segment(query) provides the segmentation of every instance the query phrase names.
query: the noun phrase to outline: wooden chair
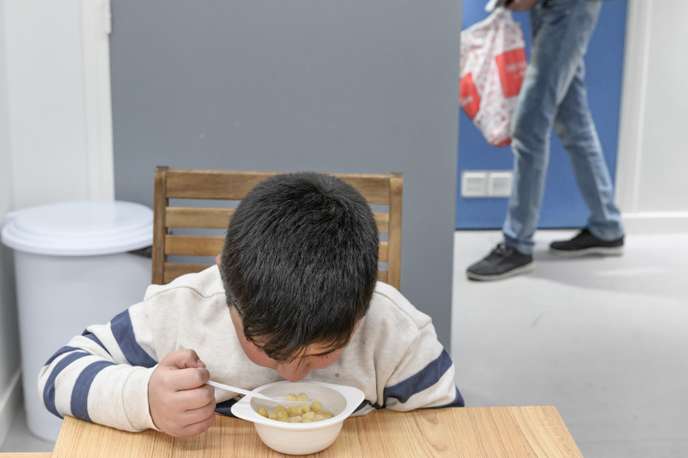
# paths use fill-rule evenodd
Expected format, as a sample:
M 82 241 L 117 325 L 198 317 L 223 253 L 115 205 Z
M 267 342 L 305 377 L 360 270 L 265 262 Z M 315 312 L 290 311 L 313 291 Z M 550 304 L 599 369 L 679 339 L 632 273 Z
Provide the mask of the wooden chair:
M 228 207 L 210 207 L 207 203 L 199 202 L 202 206 L 171 205 L 170 199 L 210 201 L 239 201 L 259 182 L 275 174 L 268 172 L 243 172 L 212 170 L 184 170 L 172 169 L 163 166 L 157 168 L 155 179 L 154 204 L 154 237 L 152 251 L 152 283 L 165 284 L 183 274 L 201 271 L 215 261 L 206 258 L 220 254 L 225 236 L 217 231 L 226 229 L 235 209 Z M 357 189 L 374 208 L 374 215 L 380 234 L 378 279 L 400 288 L 401 232 L 403 177 L 399 174 L 334 174 Z M 191 230 L 207 232 L 213 228 L 217 234 L 212 235 L 182 234 Z M 178 257 L 207 257 L 191 264 L 186 258 L 179 262 Z M 384 211 L 377 210 L 384 205 Z

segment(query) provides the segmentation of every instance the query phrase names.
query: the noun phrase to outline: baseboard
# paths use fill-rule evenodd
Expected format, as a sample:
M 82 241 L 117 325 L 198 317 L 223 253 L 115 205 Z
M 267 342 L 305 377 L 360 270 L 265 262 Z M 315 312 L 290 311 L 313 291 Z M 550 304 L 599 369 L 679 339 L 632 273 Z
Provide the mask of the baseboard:
M 688 233 L 688 212 L 636 212 L 632 213 L 623 213 L 623 220 L 626 233 L 631 234 L 653 234 Z
M 13 377 L 12 377 L 8 386 L 4 392 L 0 393 L 0 445 L 3 444 L 12 422 L 15 417 L 17 412 L 20 407 L 21 397 L 20 370 L 17 370 Z

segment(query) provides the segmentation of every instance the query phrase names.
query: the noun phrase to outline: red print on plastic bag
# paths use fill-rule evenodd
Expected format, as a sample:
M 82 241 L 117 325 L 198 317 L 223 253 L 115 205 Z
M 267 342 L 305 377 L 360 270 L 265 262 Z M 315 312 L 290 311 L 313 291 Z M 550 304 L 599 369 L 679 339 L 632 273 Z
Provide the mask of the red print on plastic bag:
M 467 73 L 460 81 L 459 93 L 460 97 L 459 101 L 465 112 L 470 119 L 473 119 L 477 114 L 480 108 L 480 96 L 476 85 L 475 84 L 471 73 Z
M 496 63 L 498 68 L 499 76 L 502 90 L 505 97 L 513 97 L 518 95 L 522 84 L 526 67 L 526 56 L 523 48 L 518 48 L 507 51 L 495 56 Z

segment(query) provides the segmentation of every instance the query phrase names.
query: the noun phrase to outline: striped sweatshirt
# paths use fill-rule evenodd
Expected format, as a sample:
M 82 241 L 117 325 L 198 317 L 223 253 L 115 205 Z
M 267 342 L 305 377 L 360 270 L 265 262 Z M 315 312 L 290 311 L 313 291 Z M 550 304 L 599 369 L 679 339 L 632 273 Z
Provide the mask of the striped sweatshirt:
M 49 411 L 60 417 L 67 415 L 129 431 L 138 431 L 156 428 L 149 413 L 148 383 L 158 361 L 171 352 L 184 348 L 195 350 L 208 369 L 213 380 L 247 389 L 280 380 L 275 370 L 256 365 L 244 354 L 232 324 L 218 267 L 214 266 L 199 273 L 185 275 L 166 285 L 150 285 L 143 300 L 114 317 L 109 323 L 89 326 L 82 334 L 74 337 L 48 359 L 39 374 L 39 393 Z M 359 407 L 357 414 L 367 413 L 376 408 L 386 408 L 403 411 L 426 407 L 463 406 L 463 400 L 455 384 L 454 364 L 438 340 L 430 317 L 420 312 L 392 286 L 378 281 L 368 310 L 336 364 L 311 372 L 306 379 L 356 386 L 365 393 L 365 401 Z M 217 390 L 217 412 L 227 415 L 235 395 Z

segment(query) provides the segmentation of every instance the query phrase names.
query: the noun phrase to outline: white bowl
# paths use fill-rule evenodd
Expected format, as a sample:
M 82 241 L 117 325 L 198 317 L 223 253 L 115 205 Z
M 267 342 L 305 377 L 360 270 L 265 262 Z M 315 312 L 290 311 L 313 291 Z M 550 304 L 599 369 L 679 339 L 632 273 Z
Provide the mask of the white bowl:
M 320 401 L 325 409 L 333 413 L 333 418 L 307 423 L 290 423 L 269 419 L 258 414 L 256 410 L 259 406 L 268 406 L 264 402 L 258 399 L 249 399 L 243 398 L 231 407 L 232 414 L 239 418 L 253 422 L 260 438 L 269 447 L 284 454 L 302 455 L 316 453 L 328 447 L 336 440 L 342 427 L 344 420 L 352 414 L 364 399 L 364 393 L 359 389 L 348 386 L 317 382 L 295 382 L 281 381 L 259 387 L 254 390 L 273 397 L 283 397 L 291 393 L 306 393 L 310 399 Z

